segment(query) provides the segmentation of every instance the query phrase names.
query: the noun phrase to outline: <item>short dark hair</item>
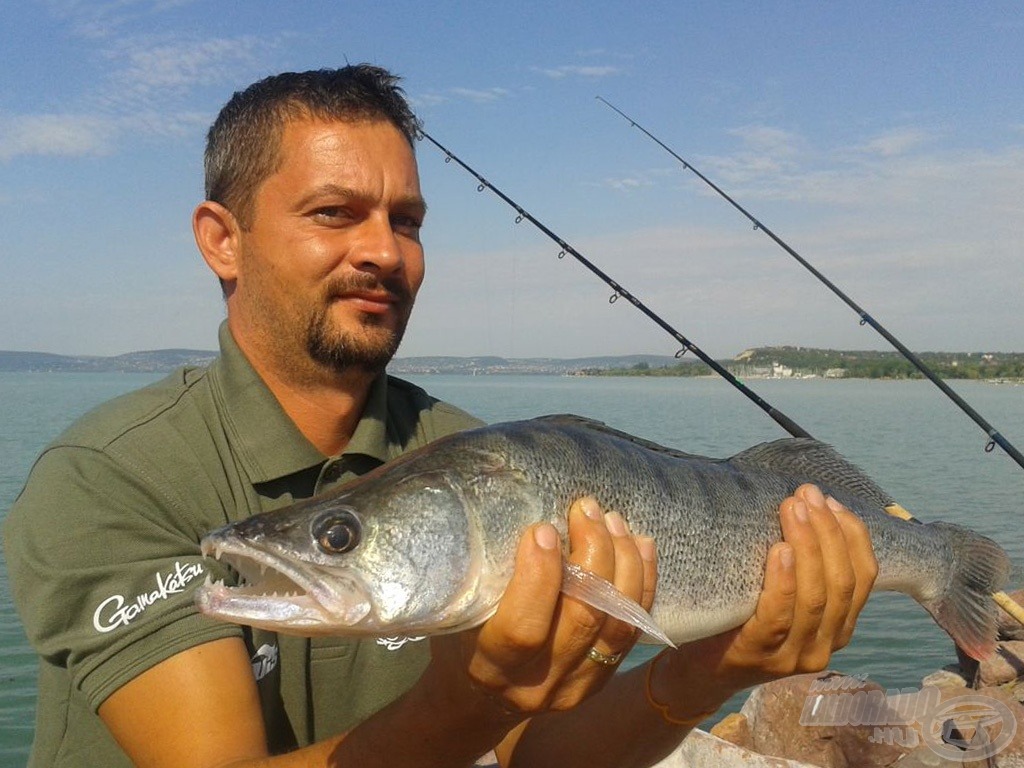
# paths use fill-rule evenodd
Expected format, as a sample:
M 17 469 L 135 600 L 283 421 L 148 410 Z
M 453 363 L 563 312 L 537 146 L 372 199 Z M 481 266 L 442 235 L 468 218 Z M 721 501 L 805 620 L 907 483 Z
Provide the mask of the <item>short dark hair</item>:
M 367 64 L 354 64 L 342 68 L 283 73 L 265 78 L 234 94 L 222 109 L 208 132 L 204 161 L 206 199 L 222 204 L 232 212 L 243 228 L 250 227 L 256 190 L 278 167 L 280 139 L 287 121 L 305 118 L 348 121 L 388 121 L 403 133 L 413 147 L 421 124 L 408 105 L 403 91 L 397 84 L 400 78 L 382 68 Z

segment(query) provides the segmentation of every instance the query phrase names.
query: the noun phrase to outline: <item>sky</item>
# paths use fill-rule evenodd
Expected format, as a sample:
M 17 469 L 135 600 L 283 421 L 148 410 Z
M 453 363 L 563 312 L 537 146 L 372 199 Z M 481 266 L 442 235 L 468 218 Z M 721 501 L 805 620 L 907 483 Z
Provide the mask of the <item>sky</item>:
M 0 0 L 0 349 L 103 355 L 162 348 L 214 349 L 224 307 L 216 281 L 198 256 L 190 229 L 191 210 L 202 198 L 201 156 L 206 128 L 232 92 L 272 73 L 371 62 L 396 72 L 428 132 L 708 353 L 721 359 L 755 346 L 785 344 L 846 349 L 888 349 L 887 344 L 798 264 L 662 149 L 594 97 L 610 100 L 719 185 L 915 351 L 1024 351 L 1024 201 L 1024 7 L 1018 2 L 558 2 L 281 2 L 277 0 Z M 530 225 L 430 145 L 418 145 L 421 183 L 431 209 L 423 231 L 428 273 L 399 355 L 486 355 L 541 358 L 676 352 L 678 344 L 625 301 L 609 304 L 610 290 Z

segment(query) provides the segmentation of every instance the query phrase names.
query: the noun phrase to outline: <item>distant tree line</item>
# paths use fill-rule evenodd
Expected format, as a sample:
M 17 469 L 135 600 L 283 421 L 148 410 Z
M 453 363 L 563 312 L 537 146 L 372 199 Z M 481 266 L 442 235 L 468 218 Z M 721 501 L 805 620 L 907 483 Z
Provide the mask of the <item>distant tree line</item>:
M 625 368 L 585 368 L 580 370 L 580 374 L 590 376 L 639 376 L 662 377 L 694 377 L 711 375 L 714 371 L 706 364 L 699 361 L 681 362 L 676 364 L 663 366 L 652 366 L 644 361 Z
M 785 346 L 749 349 L 732 359 L 720 360 L 721 365 L 737 376 L 767 375 L 780 369 L 789 369 L 794 376 L 821 376 L 881 379 L 913 379 L 924 378 L 914 365 L 896 351 L 847 351 Z M 941 378 L 986 380 L 1003 379 L 1024 380 L 1024 353 L 979 352 L 965 353 L 925 352 L 917 356 Z M 703 376 L 713 373 L 704 362 L 690 360 L 656 368 L 642 362 L 627 368 L 587 369 L 580 372 L 586 375 L 621 376 Z

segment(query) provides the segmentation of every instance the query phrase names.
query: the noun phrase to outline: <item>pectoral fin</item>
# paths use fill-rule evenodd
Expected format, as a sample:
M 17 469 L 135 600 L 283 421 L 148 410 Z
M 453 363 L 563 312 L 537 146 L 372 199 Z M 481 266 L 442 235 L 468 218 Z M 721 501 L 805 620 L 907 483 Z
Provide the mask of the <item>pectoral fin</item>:
M 658 626 L 648 612 L 638 603 L 619 592 L 613 584 L 573 563 L 563 562 L 562 590 L 565 594 L 620 620 L 639 628 L 651 638 L 672 647 L 677 647 Z

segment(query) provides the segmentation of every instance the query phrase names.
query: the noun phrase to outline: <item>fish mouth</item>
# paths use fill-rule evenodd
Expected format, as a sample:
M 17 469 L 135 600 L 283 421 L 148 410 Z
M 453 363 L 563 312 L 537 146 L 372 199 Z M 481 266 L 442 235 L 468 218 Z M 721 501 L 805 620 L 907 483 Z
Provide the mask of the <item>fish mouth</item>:
M 359 632 L 361 622 L 371 614 L 369 591 L 357 576 L 332 569 L 330 573 L 312 563 L 300 562 L 260 547 L 230 533 L 206 536 L 201 543 L 202 554 L 224 563 L 238 573 L 239 585 L 233 586 L 209 578 L 196 590 L 196 603 L 201 612 L 216 618 L 277 631 L 304 634 L 332 634 L 344 629 L 346 635 Z

